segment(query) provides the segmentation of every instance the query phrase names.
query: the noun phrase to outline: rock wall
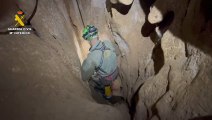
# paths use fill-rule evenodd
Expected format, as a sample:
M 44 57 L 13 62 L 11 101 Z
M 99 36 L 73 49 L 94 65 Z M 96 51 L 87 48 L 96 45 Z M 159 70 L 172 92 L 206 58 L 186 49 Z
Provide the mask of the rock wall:
M 19 119 L 23 120 L 34 119 L 51 119 L 55 120 L 68 119 L 112 119 L 117 120 L 130 119 L 125 105 L 112 106 L 97 104 L 92 98 L 86 86 L 80 79 L 80 64 L 87 55 L 89 46 L 87 42 L 82 40 L 81 31 L 86 24 L 93 24 L 99 28 L 101 40 L 110 39 L 118 49 L 118 54 L 120 73 L 124 96 L 129 106 L 129 111 L 131 119 L 140 120 L 150 119 L 154 120 L 161 119 L 210 119 L 212 112 L 212 95 L 211 91 L 212 67 L 210 66 L 212 62 L 212 33 L 211 8 L 212 4 L 210 0 L 106 0 L 48 0 L 44 1 L 39 1 L 35 16 L 33 18 L 30 26 L 34 28 L 33 34 L 24 36 L 10 35 L 0 35 L 0 115 L 1 119 Z M 0 10 L 3 11 L 0 15 L 0 30 L 4 31 L 15 23 L 10 18 L 16 10 L 18 5 L 26 12 L 27 18 L 33 13 L 32 9 L 37 1 L 23 1 L 14 6 L 17 1 L 10 0 L 0 5 Z
M 130 99 L 132 94 L 136 91 L 132 88 L 136 85 L 136 81 L 142 81 L 150 76 L 154 75 L 153 62 L 151 58 L 152 50 L 155 44 L 151 42 L 150 38 L 146 38 L 141 35 L 141 30 L 142 24 L 145 20 L 145 16 L 140 5 L 139 1 L 134 1 L 133 5 L 125 6 L 124 4 L 120 3 L 113 4 L 108 1 L 89 0 L 85 1 L 78 0 L 80 11 L 83 17 L 84 24 L 93 24 L 97 26 L 100 32 L 100 40 L 109 39 L 120 48 L 119 62 L 120 64 L 119 66 L 121 70 L 121 77 L 123 80 L 123 87 L 125 90 L 125 97 Z M 122 13 L 120 13 L 113 7 L 117 7 L 118 10 L 123 10 L 128 9 Z M 148 47 L 141 47 L 145 44 Z M 78 31 L 80 35 L 82 31 Z
M 161 45 L 164 55 L 164 66 L 157 75 L 146 83 L 142 87 L 139 92 L 140 99 L 146 107 L 146 109 L 148 112 L 147 118 L 158 119 L 183 119 L 200 118 L 200 116 L 206 116 L 211 115 L 212 107 L 209 102 L 212 100 L 212 94 L 207 91 L 211 91 L 212 87 L 210 87 L 211 81 L 211 67 L 209 66 L 211 63 L 211 53 L 210 55 L 211 47 L 211 16 L 208 7 L 211 6 L 211 2 L 206 0 L 184 1 L 163 1 L 157 0 L 153 5 L 148 15 L 148 19 L 151 23 L 158 24 L 160 29 L 160 24 L 166 17 L 170 11 L 174 13 L 174 18 L 171 24 L 168 29 L 163 35 L 161 39 Z M 167 5 L 161 3 L 163 2 L 167 2 Z M 161 26 L 161 32 L 163 29 Z M 162 19 L 159 17 L 162 16 Z
M 18 10 L 17 6 L 20 6 L 25 13 L 27 18 L 32 14 L 36 1 L 22 1 L 10 0 L 7 2 L 1 3 L 1 6 L 9 6 L 7 7 L 1 7 L 0 9 L 6 12 L 0 15 L 1 26 L 0 45 L 0 120 L 71 120 L 69 119 L 77 120 L 97 120 L 101 119 L 106 120 L 110 119 L 115 120 L 119 120 L 128 119 L 128 112 L 126 107 L 122 105 L 112 106 L 99 104 L 95 102 L 85 85 L 80 78 L 80 58 L 81 50 L 80 52 L 78 41 L 68 12 L 70 5 L 65 3 L 67 1 L 53 0 L 38 1 L 37 9 L 29 27 L 33 27 L 34 29 L 30 35 L 9 35 L 3 33 L 7 33 L 7 27 L 12 27 L 15 25 L 14 16 Z M 8 19 L 9 21 L 4 21 Z
M 131 107 L 131 112 L 132 118 L 139 119 L 191 119 L 211 115 L 212 107 L 209 102 L 212 100 L 212 94 L 208 91 L 212 91 L 211 72 L 211 56 L 212 46 L 211 41 L 212 37 L 211 34 L 212 30 L 211 23 L 211 4 L 210 0 L 155 0 L 100 0 L 89 0 L 85 1 L 81 0 L 77 0 L 80 5 L 80 10 L 84 24 L 95 24 L 100 30 L 100 36 L 102 33 L 106 34 L 107 38 L 117 44 L 121 53 L 119 56 L 120 77 L 121 77 L 124 90 L 124 95 Z M 101 35 L 99 39 L 104 39 Z

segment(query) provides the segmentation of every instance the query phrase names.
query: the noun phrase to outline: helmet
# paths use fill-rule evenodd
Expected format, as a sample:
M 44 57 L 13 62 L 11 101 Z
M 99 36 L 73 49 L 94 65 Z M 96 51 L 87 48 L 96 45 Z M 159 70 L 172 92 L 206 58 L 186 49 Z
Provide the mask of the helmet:
M 86 40 L 91 41 L 92 39 L 97 37 L 98 33 L 98 31 L 96 27 L 92 25 L 88 25 L 84 28 L 83 32 L 83 36 L 82 37 Z

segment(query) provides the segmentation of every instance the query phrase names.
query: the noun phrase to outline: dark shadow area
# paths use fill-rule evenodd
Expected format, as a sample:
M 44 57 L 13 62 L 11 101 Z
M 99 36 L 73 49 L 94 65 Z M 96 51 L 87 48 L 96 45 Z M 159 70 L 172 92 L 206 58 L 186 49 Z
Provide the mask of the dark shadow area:
M 103 88 L 105 87 L 99 83 L 94 81 L 95 80 L 90 79 L 89 82 L 89 86 L 91 93 L 91 95 L 96 102 L 100 104 L 109 104 L 107 105 L 114 104 L 124 102 L 124 98 L 121 96 L 113 96 L 109 99 L 106 99 L 104 96 L 105 92 L 104 94 L 105 90 Z
M 95 82 L 95 81 L 91 79 L 87 82 L 89 83 L 89 87 L 91 91 L 91 95 L 96 102 L 102 104 L 109 104 L 109 102 L 105 99 L 103 98 L 104 90 L 102 85 L 101 87 L 101 84 L 97 82 Z
M 211 11 L 212 1 L 210 0 L 201 0 L 200 3 L 202 4 L 194 5 L 190 5 L 192 4 L 196 4 L 199 2 L 191 2 L 191 0 L 187 0 L 186 2 L 187 6 L 184 17 L 180 18 L 182 20 L 180 21 L 179 22 L 179 17 L 174 14 L 175 11 L 170 11 L 165 14 L 164 19 L 162 22 L 155 25 L 150 24 L 146 17 L 146 20 L 143 26 L 142 25 L 141 34 L 145 37 L 146 37 L 150 36 L 152 41 L 155 43 L 154 37 L 155 31 L 154 31 L 156 26 L 159 26 L 159 30 L 160 30 L 162 34 L 166 32 L 165 31 L 169 30 L 173 35 L 181 39 L 185 42 L 186 46 L 186 49 L 188 49 L 188 45 L 192 45 L 195 47 L 212 56 L 212 27 L 212 9 Z M 150 1 L 146 0 L 140 0 L 140 3 L 143 10 L 146 16 L 149 14 L 151 5 L 156 1 L 154 0 Z M 177 24 L 181 25 L 178 29 L 175 27 L 171 27 L 172 22 L 173 22 L 175 26 Z M 156 8 L 160 10 L 164 10 L 163 6 L 155 6 Z M 175 17 L 177 17 L 178 20 L 174 20 Z M 191 6 L 196 6 L 196 8 L 195 8 Z M 185 23 L 189 21 L 189 24 Z M 195 26 L 200 26 L 200 29 L 199 27 Z M 169 6 L 168 4 L 167 7 Z M 187 31 L 189 30 L 190 32 Z
M 143 10 L 145 14 L 145 22 L 142 27 L 141 30 L 141 34 L 145 37 L 151 36 L 150 35 L 151 33 L 155 31 L 154 30 L 156 26 L 156 25 L 150 23 L 147 19 L 148 13 L 149 15 L 151 5 L 157 0 L 141 0 L 139 1 L 141 6 L 141 7 Z
M 206 31 L 207 25 L 207 24 L 212 18 L 212 12 L 211 8 L 212 4 L 212 1 L 206 0 L 202 0 L 200 8 L 201 12 L 203 15 L 205 19 L 204 22 L 205 22 L 201 29 L 201 33 L 202 32 Z
M 164 54 L 162 49 L 161 46 L 160 40 L 163 34 L 167 29 L 168 31 L 169 26 L 170 26 L 174 19 L 174 12 L 172 11 L 170 11 L 166 13 L 164 18 L 163 21 L 157 24 L 152 24 L 148 21 L 147 17 L 150 11 L 150 9 L 151 5 L 156 1 L 154 0 L 140 0 L 140 4 L 146 16 L 145 18 L 145 22 L 141 29 L 141 34 L 145 37 L 150 37 L 150 38 L 155 45 L 152 52 L 152 58 L 154 62 L 154 66 L 155 74 L 157 74 L 163 66 L 165 62 L 164 59 Z M 157 26 L 159 27 L 158 31 L 155 30 Z
M 145 37 L 149 37 L 152 32 L 154 32 L 154 31 L 156 27 L 156 25 L 149 23 L 149 22 L 146 17 L 146 20 L 141 29 L 141 34 Z
M 139 0 L 141 7 L 143 10 L 146 16 L 148 15 L 150 11 L 150 7 L 153 5 L 156 0 Z
M 139 94 L 140 88 L 141 88 L 143 84 L 139 86 L 139 87 L 134 94 L 131 99 L 130 104 L 128 104 L 130 116 L 131 116 L 131 120 L 134 120 L 135 115 L 136 111 L 136 107 L 139 100 Z
M 182 38 L 183 41 L 185 41 L 187 46 L 186 46 L 189 52 L 189 44 L 191 44 L 200 49 L 204 52 L 212 56 L 212 33 L 212 10 L 211 12 L 212 1 L 210 0 L 201 0 L 200 5 L 199 11 L 195 13 L 197 14 L 194 15 L 199 15 L 200 18 L 194 19 L 191 22 L 193 26 L 189 26 L 190 30 L 195 33 L 192 33 L 188 35 L 178 36 L 178 37 Z M 196 24 L 201 27 L 199 28 L 195 27 L 195 23 Z M 187 53 L 188 55 L 188 56 L 193 53 Z M 192 39 L 192 35 L 196 36 Z M 174 35 L 174 30 L 173 33 Z
M 165 26 L 164 29 L 161 29 L 164 27 L 159 27 L 163 34 L 166 30 L 168 30 L 175 36 L 179 38 L 184 42 L 185 42 L 187 48 L 185 49 L 191 49 L 187 46 L 191 45 L 199 49 L 205 53 L 210 55 L 211 57 L 212 55 L 212 29 L 212 9 L 211 11 L 212 1 L 210 0 L 199 0 L 196 2 L 191 2 L 191 0 L 186 0 L 187 7 L 185 10 L 184 8 L 185 14 L 182 18 L 182 16 L 176 16 L 172 14 L 179 11 L 173 11 L 173 13 L 169 13 L 169 16 L 173 16 L 177 19 L 176 20 L 172 20 L 174 25 L 179 25 L 181 26 L 177 28 L 173 26 L 171 27 Z M 164 10 L 163 6 L 154 6 L 159 10 Z M 170 21 L 173 18 L 171 17 L 170 18 L 166 21 Z M 164 26 L 163 24 L 162 24 L 161 22 L 162 26 Z M 186 53 L 187 55 L 188 57 L 188 53 Z M 172 24 L 168 25 L 171 26 L 171 25 Z
M 152 24 L 148 21 L 147 17 L 150 11 L 150 9 L 151 5 L 156 1 L 154 0 L 150 1 L 146 0 L 140 0 L 141 7 L 142 7 L 146 16 L 145 18 L 145 22 L 141 29 L 141 33 L 144 37 L 148 37 L 152 34 L 151 33 L 155 32 L 156 25 L 157 26 L 159 26 L 159 29 L 162 34 L 167 30 L 168 30 L 169 26 L 170 26 L 174 19 L 174 12 L 172 11 L 167 12 L 164 16 L 164 17 L 163 21 L 157 24 Z M 152 41 L 154 41 L 153 39 Z
M 212 120 L 212 116 L 201 116 L 203 117 L 198 117 L 190 119 L 188 120 Z
M 164 58 L 164 54 L 162 48 L 161 49 L 161 44 L 159 43 L 160 44 L 156 44 L 154 48 L 153 47 L 152 58 L 154 62 L 154 68 L 155 74 L 157 74 L 163 66 L 165 62 Z
M 117 11 L 123 15 L 126 15 L 129 11 L 134 1 L 129 5 L 125 5 L 121 3 L 118 3 L 114 4 L 109 1 L 111 0 L 106 0 L 106 7 L 108 12 L 110 13 L 111 17 L 113 17 L 112 10 L 112 8 L 116 9 Z
M 153 49 L 152 54 L 152 58 L 154 62 L 154 68 L 155 74 L 157 74 L 163 66 L 165 63 L 164 53 L 161 46 L 161 40 L 160 40 L 162 36 L 159 36 L 164 34 L 162 33 L 165 33 L 166 29 L 167 31 L 172 22 L 174 18 L 174 12 L 172 11 L 169 12 L 168 11 L 163 20 L 163 21 L 158 24 L 160 34 L 159 32 L 158 34 L 155 30 L 152 34 L 150 32 L 150 37 L 153 42 L 154 44 L 155 42 L 155 47 Z M 158 35 L 159 33 L 160 35 Z
M 5 29 L 9 28 L 7 27 L 13 24 L 14 22 L 14 20 L 12 16 L 14 16 L 13 13 L 15 14 L 16 12 L 16 10 L 18 10 L 17 4 L 17 0 L 8 0 L 3 2 L 2 0 L 3 3 L 0 4 L 0 12 L 1 10 L 0 15 L 0 30 Z
M 212 19 L 212 9 L 211 11 L 212 7 L 212 1 L 210 0 L 202 0 L 201 3 L 201 8 L 200 8 L 203 13 L 204 17 L 205 17 L 205 21 L 207 22 Z
M 161 22 L 157 24 L 152 24 L 155 25 L 155 28 L 147 34 L 147 38 L 149 35 L 153 43 L 158 44 L 156 43 L 160 42 L 160 40 L 163 34 L 166 32 L 173 21 L 174 19 L 174 12 L 172 11 L 168 11 L 170 12 L 167 12 L 162 22 Z M 150 30 L 144 26 L 143 25 L 142 30 L 146 31 Z M 158 30 L 156 33 L 156 26 L 158 26 Z M 146 22 L 148 22 L 147 20 Z
M 173 21 L 174 19 L 174 12 L 172 11 L 170 11 L 166 13 L 164 18 L 163 21 L 158 24 L 159 28 L 159 29 L 163 35 L 164 32 L 165 34 L 165 30 L 166 32 Z

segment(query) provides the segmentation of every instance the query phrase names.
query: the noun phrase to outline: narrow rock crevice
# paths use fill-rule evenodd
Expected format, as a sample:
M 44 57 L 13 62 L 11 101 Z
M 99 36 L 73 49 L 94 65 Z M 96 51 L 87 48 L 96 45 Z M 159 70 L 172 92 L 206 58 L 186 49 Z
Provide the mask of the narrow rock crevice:
M 155 45 L 154 49 L 153 47 L 152 58 L 154 62 L 154 66 L 155 74 L 157 74 L 163 66 L 165 62 L 164 58 L 164 54 L 162 48 L 161 49 L 161 44 L 156 44 L 158 45 Z
M 161 118 L 158 112 L 157 105 L 158 102 L 166 95 L 170 88 L 170 76 L 171 66 L 169 66 L 169 68 L 167 78 L 167 84 L 166 89 L 163 95 L 161 95 L 151 107 L 151 110 L 152 114 L 151 118 L 154 117 L 155 114 L 159 119 L 160 120 L 161 120 Z
M 211 119 L 212 111 L 211 98 L 212 84 L 211 77 L 212 51 L 211 47 L 212 43 L 212 25 L 211 0 L 112 0 L 37 0 L 29 1 L 25 0 L 8 0 L 0 4 L 0 90 L 0 119 L 5 120 L 27 120 L 31 119 L 46 120 L 99 120 L 103 119 L 114 120 L 168 120 L 189 119 L 193 120 L 204 119 Z M 109 40 L 117 46 L 118 50 L 117 54 L 118 62 L 121 91 L 119 98 L 120 102 L 112 104 L 100 96 L 101 99 L 99 103 L 92 97 L 89 87 L 88 81 L 81 81 L 81 66 L 83 61 L 89 53 L 89 49 L 90 45 L 88 41 L 83 41 L 82 35 L 82 30 L 88 23 L 97 26 L 100 40 Z M 8 27 L 14 27 L 17 22 L 13 18 L 19 7 L 26 13 L 25 27 L 32 27 L 31 35 L 7 35 L 12 31 L 8 31 Z
M 136 107 L 139 100 L 139 91 L 141 88 L 143 84 L 141 85 L 140 86 L 135 92 L 132 97 L 130 101 L 130 103 L 128 103 L 129 111 L 130 117 L 131 115 L 131 120 L 135 120 L 134 119 L 136 112 Z
M 86 26 L 83 18 L 81 9 L 80 8 L 78 0 L 76 0 L 77 5 L 79 12 L 82 22 L 83 26 L 85 27 Z

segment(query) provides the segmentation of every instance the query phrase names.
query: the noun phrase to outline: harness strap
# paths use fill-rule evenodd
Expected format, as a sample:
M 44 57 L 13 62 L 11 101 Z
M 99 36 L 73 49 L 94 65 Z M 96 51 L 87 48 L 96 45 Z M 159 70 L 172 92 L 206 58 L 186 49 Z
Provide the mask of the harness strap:
M 103 51 L 102 52 L 101 60 L 99 66 L 95 68 L 96 71 L 100 71 L 104 73 L 108 73 L 101 68 L 103 64 L 104 56 L 104 51 L 107 50 L 112 50 L 110 48 L 106 47 L 105 43 L 104 42 L 100 42 L 102 43 L 102 47 L 98 49 L 95 49 L 92 51 L 97 50 Z

